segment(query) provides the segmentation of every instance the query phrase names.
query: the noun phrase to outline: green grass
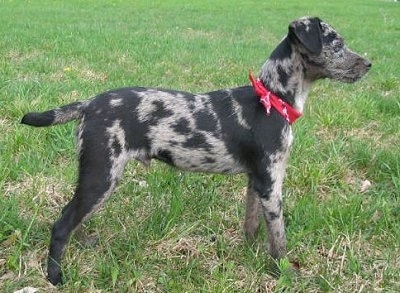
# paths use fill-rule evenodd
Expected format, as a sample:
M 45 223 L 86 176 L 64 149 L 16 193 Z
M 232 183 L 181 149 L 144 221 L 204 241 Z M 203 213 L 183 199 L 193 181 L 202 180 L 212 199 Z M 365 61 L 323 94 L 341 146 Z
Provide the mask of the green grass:
M 248 84 L 247 73 L 249 68 L 257 71 L 284 34 L 290 21 L 304 15 L 317 15 L 338 29 L 353 50 L 368 56 L 374 66 L 366 78 L 353 86 L 326 81 L 318 82 L 311 92 L 304 115 L 294 126 L 296 137 L 285 183 L 285 205 L 289 258 L 299 263 L 301 271 L 295 276 L 287 269 L 290 265 L 286 259 L 281 262 L 282 275 L 278 280 L 268 274 L 264 234 L 260 233 L 254 245 L 246 244 L 241 229 L 244 213 L 244 197 L 245 177 L 183 173 L 157 163 L 149 170 L 134 161 L 130 164 L 119 187 L 104 208 L 85 224 L 85 232 L 98 234 L 97 246 L 88 246 L 75 236 L 66 251 L 63 265 L 66 282 L 59 290 L 63 292 L 257 292 L 286 291 L 291 292 L 400 292 L 400 62 L 398 50 L 400 46 L 400 4 L 390 1 L 200 1 L 189 3 L 178 1 L 0 1 L 0 272 L 0 292 L 12 292 L 27 286 L 38 288 L 43 292 L 55 290 L 44 278 L 50 227 L 72 194 L 76 177 L 74 123 L 45 129 L 36 129 L 20 125 L 19 120 L 25 112 L 43 110 L 76 100 L 85 99 L 107 89 L 130 85 L 145 85 L 199 92 Z M 373 183 L 365 193 L 360 191 L 365 179 Z

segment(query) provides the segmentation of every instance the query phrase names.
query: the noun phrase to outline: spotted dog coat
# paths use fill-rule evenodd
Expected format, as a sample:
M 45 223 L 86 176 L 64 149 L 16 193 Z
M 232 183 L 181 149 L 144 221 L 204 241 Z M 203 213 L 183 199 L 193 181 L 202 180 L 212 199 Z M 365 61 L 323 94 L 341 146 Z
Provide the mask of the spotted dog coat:
M 112 193 L 128 160 L 135 159 L 148 166 L 153 158 L 185 170 L 231 174 L 244 173 L 248 175 L 247 205 L 244 226 L 245 234 L 252 239 L 259 225 L 259 210 L 263 212 L 267 224 L 269 251 L 273 258 L 278 259 L 285 255 L 286 245 L 282 207 L 282 187 L 289 151 L 293 138 L 291 126 L 276 110 L 266 114 L 251 85 L 225 90 L 220 90 L 202 94 L 192 94 L 187 92 L 139 87 L 125 88 L 108 91 L 86 101 L 77 102 L 41 113 L 27 113 L 21 123 L 37 126 L 48 126 L 67 122 L 76 119 L 80 120 L 77 135 L 79 159 L 79 177 L 75 193 L 71 201 L 64 207 L 61 217 L 54 225 L 52 230 L 48 264 L 48 278 L 52 284 L 61 283 L 61 259 L 70 234 L 100 206 Z M 353 82 L 359 79 L 369 70 L 371 63 L 348 49 L 344 44 L 342 37 L 330 26 L 317 18 L 304 17 L 291 23 L 287 35 L 273 52 L 262 68 L 259 77 L 264 85 L 301 113 L 311 84 L 317 79 L 328 78 L 344 82 Z

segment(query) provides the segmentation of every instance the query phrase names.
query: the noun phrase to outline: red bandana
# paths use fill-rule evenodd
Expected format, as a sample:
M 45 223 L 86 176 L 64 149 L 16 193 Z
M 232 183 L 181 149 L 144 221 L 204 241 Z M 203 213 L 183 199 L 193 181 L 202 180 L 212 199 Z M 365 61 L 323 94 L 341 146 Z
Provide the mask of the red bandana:
M 260 79 L 255 80 L 250 71 L 249 73 L 249 78 L 252 84 L 255 91 L 256 95 L 260 97 L 260 101 L 266 110 L 266 111 L 269 116 L 271 107 L 275 108 L 291 125 L 298 118 L 303 114 L 293 108 L 292 106 L 285 102 L 273 93 L 266 88 L 264 86 Z

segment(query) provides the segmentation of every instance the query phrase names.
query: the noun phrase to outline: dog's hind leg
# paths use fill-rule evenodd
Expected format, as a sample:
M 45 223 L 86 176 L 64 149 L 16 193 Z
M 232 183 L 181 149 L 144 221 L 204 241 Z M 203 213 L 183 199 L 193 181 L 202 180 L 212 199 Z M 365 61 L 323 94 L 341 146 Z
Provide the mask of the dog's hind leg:
M 253 241 L 259 226 L 260 208 L 260 199 L 258 193 L 254 190 L 253 183 L 253 179 L 251 175 L 249 175 L 249 180 L 247 189 L 246 200 L 246 212 L 244 224 L 244 231 L 245 235 L 248 240 Z
M 50 244 L 47 270 L 49 281 L 53 284 L 62 283 L 61 264 L 62 255 L 71 234 L 82 222 L 90 217 L 90 215 L 98 209 L 113 191 L 118 180 L 121 175 L 127 160 L 126 154 L 120 153 L 120 157 L 110 156 L 110 148 L 93 145 L 86 149 L 83 146 L 79 162 L 80 163 L 78 184 L 73 199 L 64 207 L 60 219 L 53 225 Z M 94 152 L 93 148 L 97 148 Z

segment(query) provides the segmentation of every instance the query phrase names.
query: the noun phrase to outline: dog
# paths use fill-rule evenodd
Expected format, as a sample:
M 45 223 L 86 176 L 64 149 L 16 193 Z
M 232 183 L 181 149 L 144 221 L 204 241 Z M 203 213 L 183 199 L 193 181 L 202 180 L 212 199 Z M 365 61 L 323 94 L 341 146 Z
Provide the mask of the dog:
M 63 208 L 61 217 L 55 222 L 52 228 L 47 271 L 49 281 L 54 285 L 62 282 L 61 263 L 62 255 L 71 234 L 77 227 L 102 205 L 112 193 L 129 159 L 135 159 L 148 166 L 153 158 L 183 170 L 229 174 L 246 173 L 248 178 L 244 227 L 245 235 L 250 239 L 254 237 L 259 225 L 259 215 L 262 210 L 266 222 L 269 254 L 277 261 L 286 255 L 286 241 L 282 208 L 282 188 L 287 160 L 293 139 L 291 124 L 301 115 L 311 84 L 316 80 L 326 78 L 347 83 L 353 83 L 365 75 L 371 67 L 371 62 L 348 49 L 342 37 L 329 25 L 316 17 L 304 17 L 290 23 L 286 35 L 262 67 L 258 79 L 251 78 L 252 85 L 197 94 L 180 91 L 141 87 L 130 87 L 111 90 L 85 101 L 80 101 L 41 113 L 31 112 L 23 116 L 21 123 L 39 127 L 61 124 L 74 120 L 80 121 L 77 131 L 77 145 L 79 161 L 79 170 L 77 186 L 72 200 Z

